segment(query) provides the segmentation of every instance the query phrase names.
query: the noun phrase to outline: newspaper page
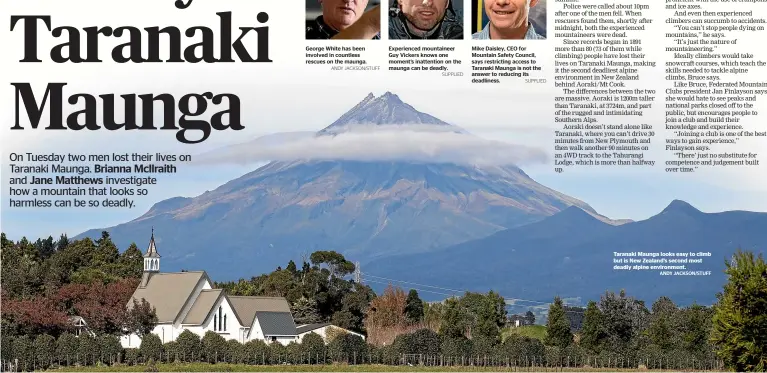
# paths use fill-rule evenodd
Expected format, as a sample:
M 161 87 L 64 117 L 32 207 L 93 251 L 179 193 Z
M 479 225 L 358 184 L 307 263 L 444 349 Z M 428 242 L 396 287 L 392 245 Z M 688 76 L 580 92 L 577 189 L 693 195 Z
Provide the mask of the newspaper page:
M 0 370 L 5 371 L 669 371 L 765 371 L 767 367 L 767 263 L 767 4 L 766 0 L 133 0 L 24 0 L 3 3 L 0 184 L 2 278 Z

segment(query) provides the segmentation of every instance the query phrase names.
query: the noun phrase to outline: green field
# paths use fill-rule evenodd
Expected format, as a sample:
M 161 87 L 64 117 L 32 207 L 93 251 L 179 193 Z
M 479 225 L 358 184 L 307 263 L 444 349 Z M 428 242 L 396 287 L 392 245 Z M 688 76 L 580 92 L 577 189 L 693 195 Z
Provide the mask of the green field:
M 502 334 L 502 338 L 505 340 L 509 335 L 515 334 L 532 338 L 542 340 L 546 337 L 546 327 L 542 325 L 530 325 L 528 326 L 515 327 L 507 328 L 503 329 Z
M 540 367 L 530 368 L 516 367 L 473 367 L 469 366 L 457 367 L 399 366 L 377 365 L 295 365 L 265 366 L 222 363 L 218 364 L 196 363 L 184 364 L 179 363 L 175 364 L 157 364 L 156 366 L 159 372 L 414 372 L 488 372 L 505 371 L 534 372 L 560 372 L 564 371 L 573 372 L 621 371 L 625 372 L 640 371 L 648 370 L 628 369 L 571 368 Z M 145 365 L 137 365 L 133 366 L 104 366 L 70 367 L 48 370 L 62 372 L 144 372 L 149 371 Z

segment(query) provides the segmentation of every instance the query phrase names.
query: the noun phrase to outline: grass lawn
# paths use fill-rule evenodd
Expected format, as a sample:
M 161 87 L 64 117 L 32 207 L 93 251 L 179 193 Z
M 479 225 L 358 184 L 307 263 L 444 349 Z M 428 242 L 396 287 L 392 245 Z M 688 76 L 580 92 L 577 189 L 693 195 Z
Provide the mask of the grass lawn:
M 366 365 L 294 365 L 266 366 L 235 364 L 217 364 L 197 363 L 179 364 L 157 364 L 156 366 L 160 372 L 414 372 L 492 372 L 499 371 L 540 372 L 544 371 L 559 372 L 566 371 L 573 372 L 622 371 L 626 372 L 641 371 L 636 369 L 626 369 L 622 370 L 590 368 L 549 368 L 539 367 L 533 368 L 479 367 L 442 367 L 408 366 Z M 111 367 L 105 366 L 71 367 L 49 370 L 60 372 L 146 372 L 146 365 L 138 365 L 136 366 L 117 366 Z
M 515 334 L 532 338 L 542 340 L 545 338 L 547 333 L 545 325 L 529 325 L 527 326 L 522 326 L 518 327 L 506 328 L 502 331 L 502 336 L 504 340 L 511 334 Z

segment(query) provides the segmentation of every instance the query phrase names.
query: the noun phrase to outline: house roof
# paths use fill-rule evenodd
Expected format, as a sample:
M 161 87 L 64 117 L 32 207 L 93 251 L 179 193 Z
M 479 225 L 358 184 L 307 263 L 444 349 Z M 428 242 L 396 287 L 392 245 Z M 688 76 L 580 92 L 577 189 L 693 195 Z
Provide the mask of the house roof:
M 157 323 L 164 323 L 175 322 L 184 306 L 190 301 L 190 297 L 199 282 L 205 280 L 210 281 L 207 275 L 204 271 L 191 271 L 187 272 L 165 273 L 152 273 L 145 287 L 138 287 L 133 294 L 131 299 L 128 303 L 128 308 L 132 307 L 133 298 L 139 301 L 143 298 L 155 308 L 158 320 Z
M 293 318 L 290 312 L 272 312 L 260 311 L 255 314 L 264 336 L 293 336 L 297 335 L 296 328 Z
M 285 298 L 277 297 L 242 296 L 228 296 L 229 301 L 243 326 L 250 327 L 253 323 L 257 312 L 261 311 L 268 312 L 286 312 L 290 315 L 290 306 Z
M 206 320 L 212 311 L 215 305 L 224 293 L 222 289 L 205 289 L 207 290 L 202 290 L 181 324 L 187 324 L 200 325 Z
M 296 330 L 297 334 L 301 334 L 306 333 L 331 325 L 330 323 L 317 323 L 313 324 L 307 324 L 301 325 L 296 327 Z

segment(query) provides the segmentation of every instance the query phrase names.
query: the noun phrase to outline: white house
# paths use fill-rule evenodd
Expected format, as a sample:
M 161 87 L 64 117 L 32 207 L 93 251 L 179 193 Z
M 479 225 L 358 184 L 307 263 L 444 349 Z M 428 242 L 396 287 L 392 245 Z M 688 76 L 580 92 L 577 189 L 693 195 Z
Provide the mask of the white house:
M 315 333 L 321 336 L 327 344 L 329 342 L 327 338 L 333 331 L 342 333 L 346 333 L 356 335 L 360 337 L 365 341 L 365 336 L 359 333 L 354 332 L 328 323 L 321 323 L 317 324 L 306 324 L 297 326 L 298 341 L 301 342 L 305 336 L 311 333 Z
M 279 297 L 230 296 L 222 289 L 213 289 L 211 280 L 204 271 L 196 271 L 165 273 L 160 272 L 160 259 L 152 232 L 150 243 L 144 258 L 144 271 L 141 282 L 126 306 L 133 307 L 133 300 L 141 301 L 142 297 L 156 310 L 158 321 L 153 333 L 159 336 L 163 343 L 174 341 L 185 329 L 202 336 L 209 331 L 214 331 L 228 340 L 234 339 L 242 343 L 252 340 L 263 340 L 267 342 L 277 342 L 285 345 L 299 339 L 287 299 Z M 136 334 L 121 337 L 121 342 L 124 348 L 136 348 L 140 346 L 141 340 Z
M 86 322 L 82 317 L 78 316 L 72 316 L 67 318 L 73 327 L 75 336 L 85 335 L 96 336 L 94 332 L 90 330 Z

